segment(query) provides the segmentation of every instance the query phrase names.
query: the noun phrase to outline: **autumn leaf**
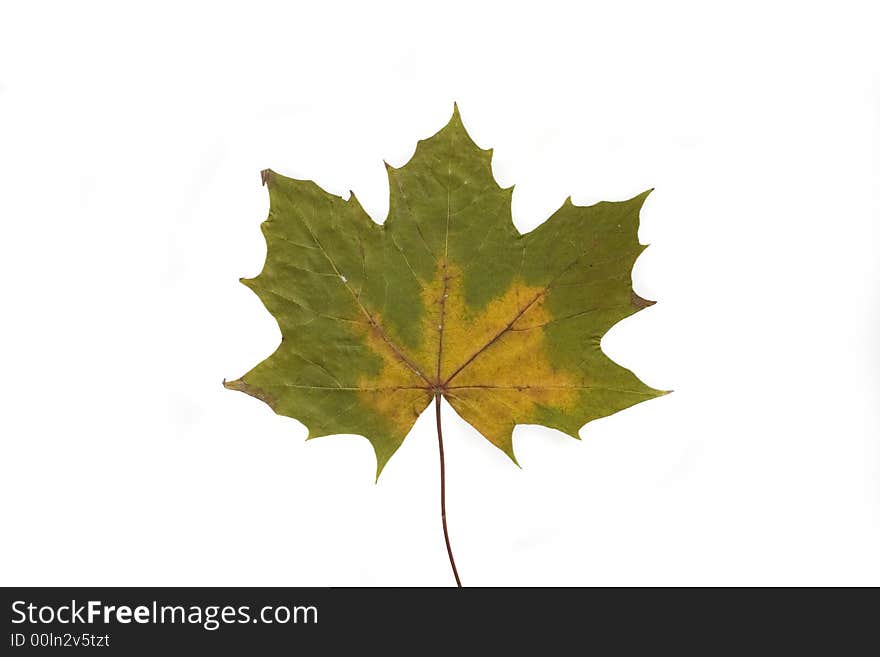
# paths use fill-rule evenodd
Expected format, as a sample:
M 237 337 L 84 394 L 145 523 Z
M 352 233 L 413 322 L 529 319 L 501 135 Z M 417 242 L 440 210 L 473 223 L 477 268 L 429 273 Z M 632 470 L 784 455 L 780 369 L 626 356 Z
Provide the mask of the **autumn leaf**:
M 665 393 L 644 385 L 634 374 L 610 360 L 599 347 L 602 336 L 612 325 L 652 304 L 632 291 L 632 265 L 645 247 L 637 242 L 639 211 L 649 191 L 626 201 L 577 206 L 568 199 L 548 220 L 527 234 L 520 234 L 510 219 L 512 188 L 501 188 L 491 174 L 492 151 L 479 148 L 465 131 L 457 106 L 448 124 L 434 136 L 419 142 L 412 159 L 399 169 L 386 165 L 390 187 L 390 210 L 384 225 L 375 224 L 352 194 L 348 200 L 328 193 L 312 182 L 288 178 L 269 170 L 262 173 L 270 195 L 269 217 L 261 226 L 267 242 L 267 261 L 257 278 L 243 280 L 259 297 L 281 326 L 282 340 L 276 351 L 244 376 L 224 384 L 262 400 L 279 414 L 296 418 L 309 427 L 309 438 L 335 434 L 359 434 L 371 441 L 377 457 L 377 477 L 427 406 L 436 399 L 438 426 L 441 395 L 477 431 L 515 461 L 512 433 L 517 424 L 543 424 L 575 437 L 584 424 Z

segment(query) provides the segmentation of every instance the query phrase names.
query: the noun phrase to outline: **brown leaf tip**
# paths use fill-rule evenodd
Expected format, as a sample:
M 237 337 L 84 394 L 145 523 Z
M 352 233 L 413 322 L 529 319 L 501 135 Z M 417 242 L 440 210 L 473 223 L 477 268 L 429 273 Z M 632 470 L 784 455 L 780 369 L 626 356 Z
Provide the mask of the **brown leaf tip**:
M 260 171 L 261 179 L 261 185 L 266 186 L 270 180 L 271 173 L 272 173 L 270 169 L 265 169 Z
M 240 379 L 232 381 L 226 381 L 224 378 L 223 383 L 225 388 L 245 393 L 262 401 L 268 405 L 274 410 L 276 401 L 273 397 L 260 388 L 248 384 L 244 381 Z
M 656 301 L 645 299 L 641 297 L 633 291 L 631 293 L 631 302 L 632 306 L 640 310 L 644 308 L 652 306 L 656 304 Z

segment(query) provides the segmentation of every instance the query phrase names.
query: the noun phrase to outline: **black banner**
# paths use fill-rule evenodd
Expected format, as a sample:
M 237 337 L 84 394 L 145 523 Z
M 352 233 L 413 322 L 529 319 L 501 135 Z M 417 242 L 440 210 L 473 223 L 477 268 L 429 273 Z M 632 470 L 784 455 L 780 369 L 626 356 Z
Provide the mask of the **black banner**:
M 782 649 L 807 641 L 813 649 L 823 646 L 838 652 L 848 644 L 859 646 L 859 634 L 871 629 L 877 617 L 876 591 L 865 591 L 871 599 L 866 605 L 853 592 L 792 590 L 632 589 L 319 589 L 295 588 L 2 588 L 5 626 L 3 655 L 52 650 L 128 655 L 157 654 L 291 654 L 301 650 L 317 654 L 352 652 L 417 655 L 443 648 L 470 653 L 476 646 L 513 647 L 516 655 L 530 645 L 544 655 L 606 647 L 625 652 L 637 647 L 672 648 L 692 645 L 714 651 L 719 648 Z M 834 621 L 843 623 L 837 632 Z

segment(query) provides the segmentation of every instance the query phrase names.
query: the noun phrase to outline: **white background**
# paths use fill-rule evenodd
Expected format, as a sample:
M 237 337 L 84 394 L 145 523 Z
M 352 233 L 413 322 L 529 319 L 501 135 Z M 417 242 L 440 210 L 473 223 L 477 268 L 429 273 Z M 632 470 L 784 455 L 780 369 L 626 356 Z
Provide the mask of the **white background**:
M 270 354 L 280 338 L 275 321 L 237 278 L 258 273 L 266 251 L 259 228 L 269 199 L 258 177 L 262 167 L 313 180 L 340 196 L 352 188 L 377 222 L 387 213 L 388 191 L 382 159 L 398 166 L 448 119 L 455 99 L 476 142 L 495 149 L 494 172 L 502 185 L 516 184 L 513 213 L 520 230 L 533 229 L 572 193 L 575 203 L 622 199 L 656 186 L 643 212 L 641 240 L 652 245 L 635 266 L 636 290 L 660 303 L 615 327 L 602 342 L 608 354 L 652 385 L 677 392 L 584 427 L 581 442 L 539 427 L 519 427 L 515 439 L 521 471 L 445 407 L 450 531 L 465 585 L 880 584 L 880 193 L 880 50 L 870 41 L 880 18 L 867 3 L 555 3 L 544 0 L 527 11 L 510 2 L 366 2 L 206 3 L 4 3 L 0 16 L 0 262 L 2 277 L 0 520 L 0 583 L 8 585 L 450 585 L 439 516 L 436 441 L 431 413 L 424 414 L 377 484 L 368 441 L 350 436 L 304 442 L 305 427 L 222 385 Z

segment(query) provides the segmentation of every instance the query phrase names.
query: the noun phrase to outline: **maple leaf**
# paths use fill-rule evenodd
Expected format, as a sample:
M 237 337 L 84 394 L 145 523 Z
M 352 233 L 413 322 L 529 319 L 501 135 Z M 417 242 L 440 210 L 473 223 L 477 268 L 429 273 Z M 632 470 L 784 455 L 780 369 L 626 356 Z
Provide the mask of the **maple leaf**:
M 626 201 L 577 206 L 569 199 L 546 221 L 528 234 L 520 234 L 511 221 L 511 188 L 500 188 L 491 172 L 492 151 L 479 148 L 465 131 L 457 106 L 448 124 L 433 137 L 420 141 L 410 161 L 399 169 L 386 165 L 390 186 L 390 213 L 382 226 L 373 222 L 352 193 L 348 201 L 328 193 L 312 182 L 288 178 L 268 170 L 262 173 L 270 195 L 270 214 L 262 226 L 268 253 L 261 274 L 242 281 L 256 293 L 281 326 L 282 342 L 274 353 L 242 377 L 224 384 L 264 401 L 278 414 L 297 418 L 309 428 L 309 438 L 335 434 L 360 434 L 371 441 L 377 457 L 377 477 L 427 406 L 435 400 L 439 433 L 441 396 L 482 435 L 515 461 L 512 434 L 516 424 L 541 424 L 577 437 L 583 424 L 665 393 L 644 385 L 633 373 L 610 360 L 599 347 L 603 334 L 618 321 L 652 304 L 632 291 L 631 269 L 644 247 L 637 240 L 639 211 L 649 191 Z

